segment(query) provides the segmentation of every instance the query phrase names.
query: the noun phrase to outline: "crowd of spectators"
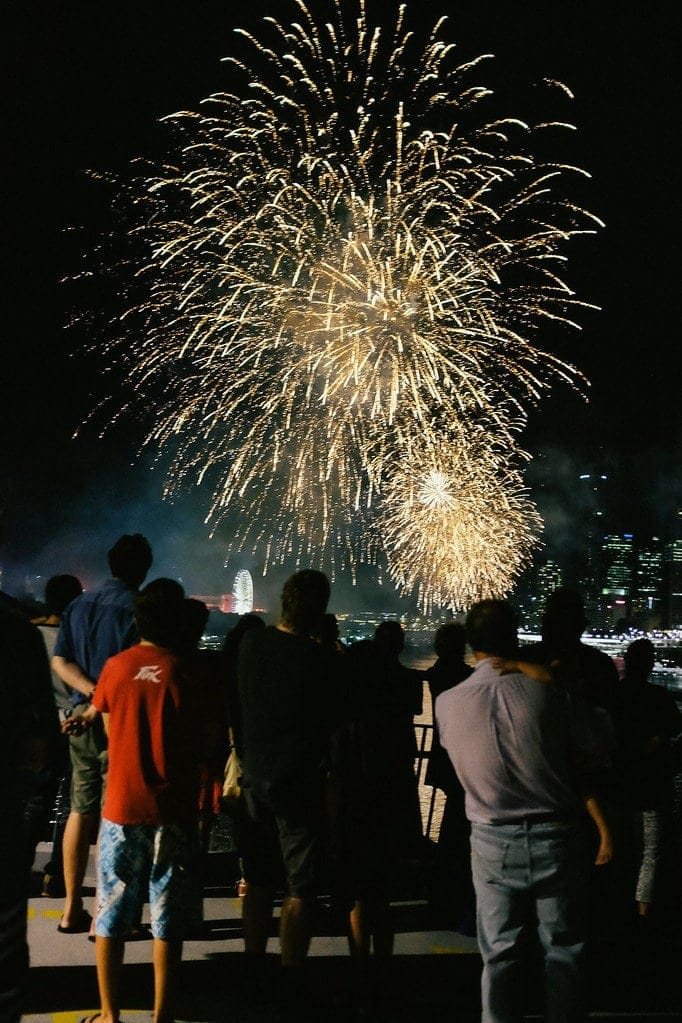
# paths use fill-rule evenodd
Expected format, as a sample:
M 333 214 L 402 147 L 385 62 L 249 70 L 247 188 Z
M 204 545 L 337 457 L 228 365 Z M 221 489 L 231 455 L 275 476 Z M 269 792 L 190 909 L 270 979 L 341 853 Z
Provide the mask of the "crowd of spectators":
M 583 642 L 584 608 L 578 593 L 558 589 L 548 600 L 541 643 L 519 650 L 514 612 L 503 600 L 474 604 L 464 624 L 448 622 L 435 632 L 436 663 L 423 673 L 403 665 L 404 629 L 398 621 L 381 622 L 372 639 L 344 646 L 335 616 L 327 612 L 331 584 L 321 572 L 303 569 L 285 582 L 277 625 L 246 614 L 228 634 L 222 653 L 200 649 L 209 610 L 172 579 L 156 579 L 140 589 L 152 565 L 152 551 L 144 536 L 121 536 L 108 553 L 111 578 L 97 591 L 84 592 L 74 576 L 60 575 L 48 583 L 46 614 L 33 626 L 9 598 L 0 601 L 0 648 L 4 743 L 0 768 L 11 784 L 2 793 L 0 840 L 0 1016 L 18 1020 L 27 967 L 26 905 L 31 863 L 59 787 L 69 789 L 71 809 L 63 835 L 56 828 L 43 893 L 65 895 L 59 933 L 79 933 L 94 940 L 101 1007 L 89 1023 L 118 1023 L 125 942 L 142 934 L 142 906 L 149 902 L 153 944 L 155 1023 L 174 1019 L 174 984 L 183 944 L 201 925 L 201 885 L 214 821 L 220 812 L 230 812 L 241 862 L 245 981 L 254 998 L 273 997 L 282 1019 L 301 1020 L 307 1003 L 305 963 L 321 891 L 333 897 L 348 937 L 354 998 L 360 1016 L 378 1012 L 394 940 L 392 901 L 404 872 L 428 865 L 428 895 L 435 924 L 477 935 L 482 960 L 483 1023 L 503 1023 L 518 1017 L 528 927 L 535 930 L 544 966 L 548 1019 L 580 1019 L 589 873 L 631 852 L 632 909 L 642 926 L 651 926 L 669 834 L 673 744 L 682 722 L 675 700 L 650 682 L 654 650 L 647 639 L 629 646 L 622 680 L 611 658 Z M 426 781 L 446 793 L 438 844 L 424 840 L 415 769 L 414 717 L 421 713 L 425 682 L 434 706 L 434 734 Z M 278 895 L 281 963 L 275 990 L 267 991 L 266 950 Z M 83 906 L 83 881 L 91 846 L 96 840 L 97 888 L 93 918 Z M 240 797 L 222 801 L 224 767 L 233 748 L 240 764 Z

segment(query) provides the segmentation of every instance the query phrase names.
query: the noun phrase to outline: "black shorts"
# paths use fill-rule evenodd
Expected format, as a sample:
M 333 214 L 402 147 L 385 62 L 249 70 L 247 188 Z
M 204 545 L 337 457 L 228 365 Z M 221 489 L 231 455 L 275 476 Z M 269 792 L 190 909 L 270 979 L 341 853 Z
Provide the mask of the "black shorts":
M 248 883 L 272 890 L 284 888 L 290 897 L 314 897 L 318 887 L 324 819 L 323 783 L 319 777 L 299 776 L 281 781 L 245 780 L 242 789 L 245 813 L 240 823 L 240 840 L 244 878 Z

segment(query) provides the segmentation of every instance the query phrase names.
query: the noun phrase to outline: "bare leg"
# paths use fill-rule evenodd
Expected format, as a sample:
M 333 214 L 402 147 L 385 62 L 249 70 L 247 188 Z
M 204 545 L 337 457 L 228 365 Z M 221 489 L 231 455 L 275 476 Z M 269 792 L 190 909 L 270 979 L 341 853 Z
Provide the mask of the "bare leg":
M 123 939 L 97 936 L 95 946 L 97 974 L 101 1008 L 98 1023 L 115 1023 L 119 1020 L 120 1004 L 120 978 L 125 946 Z
M 75 926 L 83 910 L 82 893 L 82 886 L 87 864 L 91 837 L 95 822 L 95 816 L 88 814 L 80 814 L 72 811 L 68 817 L 64 832 L 63 846 L 64 879 L 66 894 L 62 922 L 62 926 Z
M 301 967 L 305 961 L 312 932 L 315 903 L 313 899 L 287 896 L 283 902 L 280 919 L 280 927 L 279 931 L 281 951 L 281 961 L 283 967 Z
M 348 944 L 353 963 L 352 977 L 354 988 L 354 997 L 359 1008 L 368 1006 L 370 999 L 370 974 L 371 932 L 367 915 L 367 902 L 363 899 L 356 899 L 349 915 L 348 928 Z
M 183 941 L 166 941 L 154 938 L 152 952 L 154 971 L 154 986 L 155 990 L 153 1023 L 170 1023 L 173 1019 L 172 1003 L 177 980 L 179 966 L 181 961 Z
M 386 988 L 386 968 L 390 962 L 393 950 L 394 930 L 390 907 L 387 899 L 357 899 L 349 915 L 349 929 L 348 938 L 350 951 L 354 962 L 354 973 L 355 995 L 360 1009 L 367 1013 Z M 370 955 L 373 946 L 374 957 Z
M 350 954 L 355 957 L 365 957 L 369 956 L 371 945 L 371 934 L 368 927 L 366 903 L 362 900 L 356 900 L 349 916 L 349 928 L 348 939 Z
M 272 918 L 273 906 L 273 893 L 268 889 L 248 884 L 242 902 L 242 924 L 244 936 L 246 954 L 250 956 L 264 956 Z

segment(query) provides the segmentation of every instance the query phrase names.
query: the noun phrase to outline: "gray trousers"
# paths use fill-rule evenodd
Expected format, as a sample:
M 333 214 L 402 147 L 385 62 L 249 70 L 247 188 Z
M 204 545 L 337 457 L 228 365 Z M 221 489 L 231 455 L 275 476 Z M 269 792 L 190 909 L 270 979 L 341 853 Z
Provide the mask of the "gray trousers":
M 567 823 L 549 822 L 534 824 L 524 822 L 511 825 L 471 825 L 472 872 L 477 903 L 477 934 L 483 965 L 481 986 L 483 1023 L 517 1023 L 523 1016 L 522 980 L 527 934 L 532 928 L 536 931 L 543 952 L 545 1016 L 549 1023 L 575 1023 L 584 1016 L 582 965 L 583 958 L 587 873 L 579 828 Z

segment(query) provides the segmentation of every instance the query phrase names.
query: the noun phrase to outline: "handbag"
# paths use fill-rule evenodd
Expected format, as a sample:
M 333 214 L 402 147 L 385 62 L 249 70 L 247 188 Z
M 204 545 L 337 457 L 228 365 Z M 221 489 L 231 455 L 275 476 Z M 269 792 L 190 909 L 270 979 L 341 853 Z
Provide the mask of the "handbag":
M 239 801 L 241 794 L 241 784 L 242 770 L 241 765 L 233 740 L 233 736 L 230 729 L 231 749 L 225 765 L 224 777 L 222 795 L 222 802 L 228 808 Z

